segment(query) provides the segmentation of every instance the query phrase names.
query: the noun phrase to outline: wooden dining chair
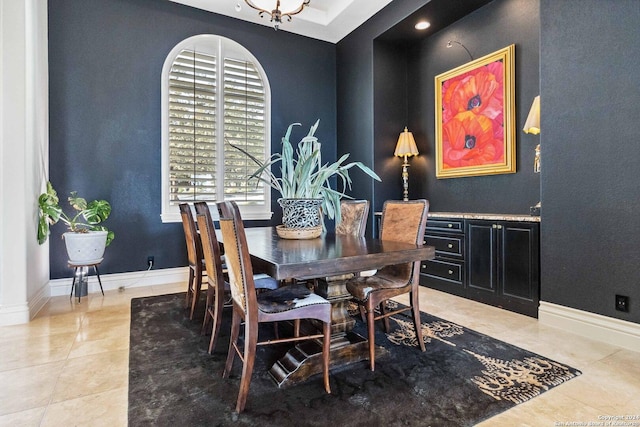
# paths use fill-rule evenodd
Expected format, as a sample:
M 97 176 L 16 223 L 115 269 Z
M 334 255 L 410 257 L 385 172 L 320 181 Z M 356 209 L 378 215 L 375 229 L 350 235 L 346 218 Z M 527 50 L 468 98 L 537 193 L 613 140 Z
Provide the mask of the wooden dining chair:
M 220 247 L 216 235 L 213 220 L 207 204 L 203 204 L 196 204 L 197 222 L 201 240 L 205 262 L 208 268 L 207 273 L 207 290 L 204 316 L 201 334 L 204 335 L 208 330 L 209 324 L 211 324 L 211 335 L 208 349 L 209 355 L 213 352 L 220 330 L 225 299 L 225 295 L 230 289 L 229 284 L 225 279 L 226 266 L 224 264 L 224 259 L 221 255 Z M 278 288 L 278 281 L 265 274 L 255 274 L 254 279 L 256 290 L 273 289 Z
M 233 305 L 233 312 L 230 343 L 223 377 L 228 377 L 231 371 L 236 353 L 240 356 L 243 363 L 242 373 L 236 407 L 238 414 L 244 410 L 247 399 L 256 353 L 256 345 L 262 345 L 322 338 L 323 381 L 326 392 L 330 394 L 329 368 L 331 306 L 327 300 L 309 291 L 305 286 L 295 285 L 283 286 L 277 289 L 256 294 L 252 271 L 252 265 L 244 228 L 237 205 L 233 202 L 222 202 L 217 205 L 220 213 L 220 227 L 223 237 Z M 323 323 L 323 333 L 258 342 L 258 328 L 260 323 L 292 320 L 296 319 L 317 319 Z M 241 351 L 238 341 L 242 321 L 244 324 L 244 347 Z
M 347 282 L 346 287 L 359 305 L 366 309 L 369 347 L 370 368 L 373 372 L 375 368 L 375 321 L 383 318 L 385 331 L 389 330 L 388 317 L 407 310 L 411 310 L 416 335 L 421 351 L 425 351 L 425 345 L 422 336 L 418 294 L 420 266 L 421 261 L 384 267 L 371 276 L 353 278 Z M 383 207 L 380 240 L 403 242 L 415 244 L 423 244 L 429 203 L 426 199 L 407 201 L 386 201 Z M 406 293 L 410 293 L 410 306 L 386 313 L 384 303 L 389 299 Z M 376 316 L 374 311 L 377 306 L 380 310 L 380 314 Z
M 365 234 L 369 208 L 369 200 L 341 200 L 341 219 L 335 228 L 335 234 L 350 235 L 356 237 L 363 237 Z
M 196 224 L 189 204 L 182 202 L 179 206 L 183 227 L 187 249 L 189 268 L 189 275 L 186 299 L 186 306 L 190 308 L 190 319 L 192 320 L 194 315 L 195 309 L 199 300 L 202 284 L 202 277 L 206 272 L 205 262 L 204 262 L 201 242 L 196 228 Z

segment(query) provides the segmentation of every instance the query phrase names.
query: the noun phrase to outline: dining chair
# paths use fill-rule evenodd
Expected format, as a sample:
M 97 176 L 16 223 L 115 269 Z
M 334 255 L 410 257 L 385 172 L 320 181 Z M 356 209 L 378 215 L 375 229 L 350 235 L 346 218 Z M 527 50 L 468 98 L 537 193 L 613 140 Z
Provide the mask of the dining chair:
M 356 237 L 363 237 L 365 234 L 369 208 L 369 200 L 341 200 L 341 219 L 335 228 L 335 234 L 348 235 Z
M 404 311 L 410 310 L 412 314 L 416 336 L 421 351 L 425 351 L 425 345 L 422 336 L 420 317 L 418 291 L 421 260 L 410 263 L 383 267 L 372 276 L 356 277 L 348 281 L 346 285 L 347 289 L 357 303 L 365 309 L 367 320 L 369 356 L 371 372 L 375 370 L 375 321 L 382 319 L 385 331 L 389 331 L 388 317 Z M 429 204 L 427 200 L 421 199 L 409 201 L 388 201 L 383 205 L 380 240 L 403 242 L 415 244 L 423 244 Z M 384 304 L 389 299 L 406 293 L 410 293 L 410 306 L 401 308 L 387 313 Z M 380 308 L 380 315 L 375 315 L 375 307 Z
M 303 285 L 287 285 L 271 291 L 267 291 L 256 294 L 252 271 L 252 264 L 245 233 L 239 210 L 235 202 L 222 202 L 217 204 L 220 214 L 220 226 L 224 243 L 233 307 L 231 335 L 223 377 L 228 377 L 233 366 L 235 355 L 238 354 L 243 363 L 242 373 L 236 407 L 236 412 L 242 412 L 246 404 L 256 353 L 256 345 L 262 345 L 322 338 L 323 381 L 326 392 L 330 394 L 329 368 L 331 306 L 327 300 L 313 293 Z M 323 333 L 276 339 L 258 342 L 258 328 L 260 323 L 292 320 L 297 319 L 316 319 L 323 323 Z M 244 347 L 242 351 L 238 344 L 241 322 L 244 322 Z
M 208 268 L 206 302 L 203 323 L 201 331 L 202 336 L 207 332 L 209 324 L 211 324 L 211 335 L 208 350 L 209 354 L 213 353 L 220 329 L 225 299 L 225 294 L 230 290 L 229 283 L 224 279 L 226 268 L 216 235 L 213 220 L 207 204 L 203 202 L 204 206 L 195 204 L 197 222 L 201 240 L 205 262 Z M 273 290 L 278 287 L 278 281 L 265 274 L 256 274 L 253 279 L 257 290 L 269 289 Z
M 195 309 L 199 300 L 202 284 L 202 277 L 206 272 L 206 268 L 203 256 L 201 241 L 196 228 L 196 224 L 189 204 L 182 202 L 179 206 L 183 227 L 187 249 L 189 268 L 189 275 L 186 299 L 186 306 L 190 308 L 190 319 L 192 320 L 194 315 Z
M 369 209 L 369 200 L 341 200 L 341 221 L 335 226 L 335 235 L 346 235 L 359 238 L 364 237 L 366 229 L 366 225 Z M 345 281 L 355 276 L 354 272 L 342 275 L 327 277 L 315 281 L 315 287 L 319 284 L 323 288 L 327 287 L 325 282 L 334 282 Z

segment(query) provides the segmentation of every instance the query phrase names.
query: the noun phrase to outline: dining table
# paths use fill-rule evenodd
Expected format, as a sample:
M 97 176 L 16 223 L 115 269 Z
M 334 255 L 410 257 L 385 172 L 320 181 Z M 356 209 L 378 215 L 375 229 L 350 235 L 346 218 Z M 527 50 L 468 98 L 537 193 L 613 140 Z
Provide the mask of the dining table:
M 307 281 L 315 285 L 315 292 L 332 302 L 331 366 L 336 367 L 368 359 L 368 344 L 365 338 L 352 331 L 355 321 L 347 310 L 351 296 L 346 289 L 345 280 L 330 280 L 340 276 L 379 269 L 386 266 L 433 259 L 436 255 L 434 246 L 329 233 L 323 233 L 320 237 L 311 239 L 284 239 L 279 236 L 275 227 L 247 227 L 245 232 L 254 271 L 267 274 L 280 281 L 293 282 Z M 321 345 L 312 341 L 296 345 L 271 367 L 270 374 L 280 388 L 305 381 L 309 376 L 322 372 Z M 222 234 L 217 230 L 217 237 L 224 246 Z M 384 355 L 384 349 L 380 346 L 376 351 Z

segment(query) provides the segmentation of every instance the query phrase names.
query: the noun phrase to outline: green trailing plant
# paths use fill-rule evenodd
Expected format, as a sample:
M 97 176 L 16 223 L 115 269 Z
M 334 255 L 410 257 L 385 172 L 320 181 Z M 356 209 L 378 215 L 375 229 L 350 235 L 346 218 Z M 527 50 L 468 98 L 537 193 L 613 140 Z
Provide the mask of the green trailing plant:
M 70 232 L 83 233 L 91 231 L 107 231 L 107 236 L 106 245 L 108 246 L 114 238 L 114 232 L 100 224 L 108 218 L 111 212 L 111 205 L 105 200 L 95 200 L 88 203 L 85 199 L 77 196 L 77 192 L 73 191 L 68 198 L 69 205 L 76 211 L 72 214 L 65 213 L 59 204 L 59 199 L 56 191 L 50 182 L 47 182 L 46 188 L 46 192 L 41 194 L 38 199 L 39 211 L 39 221 L 37 237 L 39 244 L 43 244 L 47 239 L 50 231 L 50 226 L 60 221 L 65 224 Z
M 289 139 L 294 126 L 302 126 L 299 122 L 288 126 L 286 133 L 282 139 L 282 153 L 275 153 L 265 161 L 260 160 L 240 147 L 230 144 L 245 154 L 258 166 L 257 170 L 250 175 L 248 179 L 257 179 L 279 192 L 282 198 L 322 199 L 321 211 L 331 219 L 341 217 L 340 208 L 340 199 L 345 198 L 352 198 L 344 193 L 350 188 L 352 181 L 348 171 L 355 167 L 377 181 L 382 181 L 375 172 L 360 162 L 345 163 L 350 154 L 345 154 L 333 163 L 322 164 L 321 151 L 321 144 L 314 135 L 319 123 L 319 119 L 310 129 L 308 134 L 299 142 L 295 151 Z M 330 179 L 335 176 L 338 180 L 338 185 L 342 190 L 331 188 Z M 279 163 L 281 175 L 277 177 L 273 171 L 273 167 Z

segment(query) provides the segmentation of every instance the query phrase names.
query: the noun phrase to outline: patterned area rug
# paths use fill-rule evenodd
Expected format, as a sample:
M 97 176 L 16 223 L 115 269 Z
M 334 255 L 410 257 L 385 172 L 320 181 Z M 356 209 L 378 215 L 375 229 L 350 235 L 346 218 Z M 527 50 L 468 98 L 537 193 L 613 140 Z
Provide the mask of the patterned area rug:
M 402 314 L 391 317 L 391 334 L 377 331 L 376 343 L 388 349 L 388 354 L 376 359 L 376 372 L 370 372 L 366 361 L 331 370 L 332 395 L 325 394 L 320 375 L 303 384 L 279 389 L 268 375 L 268 367 L 287 350 L 273 345 L 259 347 L 246 409 L 241 415 L 234 412 L 241 368 L 237 357 L 232 376 L 226 380 L 221 378 L 227 351 L 229 324 L 223 324 L 221 336 L 213 355 L 207 354 L 208 336 L 200 336 L 201 318 L 190 321 L 184 305 L 184 293 L 132 299 L 129 374 L 129 426 L 179 426 L 370 426 L 374 425 L 447 426 L 471 426 L 532 398 L 579 375 L 577 370 L 445 320 L 422 313 L 422 326 L 427 352 L 419 352 L 410 318 Z M 366 326 L 358 318 L 355 331 L 366 337 Z M 269 334 L 274 328 L 265 325 Z

